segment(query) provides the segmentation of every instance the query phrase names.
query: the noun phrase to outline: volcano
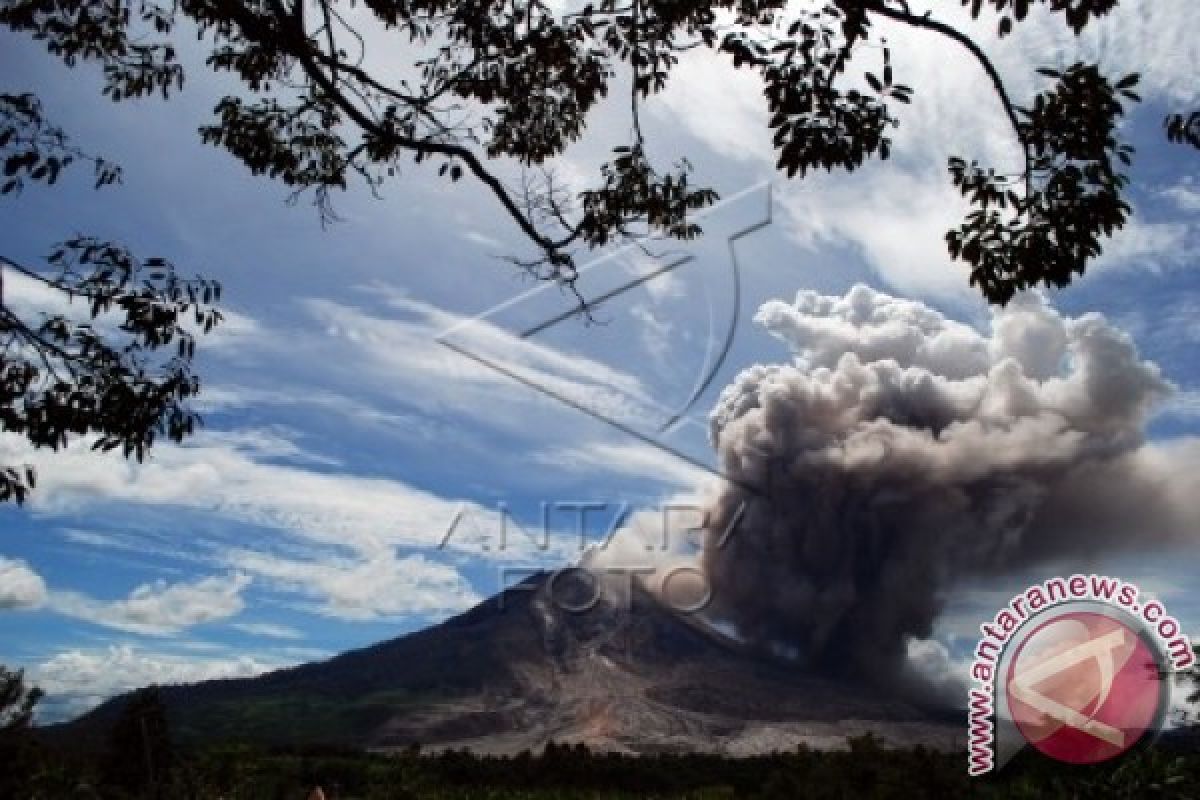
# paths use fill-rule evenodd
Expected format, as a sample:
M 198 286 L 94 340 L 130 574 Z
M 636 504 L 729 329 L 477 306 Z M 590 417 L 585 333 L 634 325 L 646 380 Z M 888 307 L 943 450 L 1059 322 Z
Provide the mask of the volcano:
M 805 673 L 783 660 L 764 656 L 666 606 L 638 585 L 601 588 L 585 573 L 539 574 L 438 625 L 326 660 L 254 677 L 160 688 L 173 729 L 183 742 L 247 741 L 265 744 L 333 744 L 387 751 L 419 745 L 427 749 L 467 748 L 477 752 L 507 754 L 539 749 L 549 742 L 583 743 L 594 749 L 638 753 L 701 751 L 743 755 L 790 749 L 802 743 L 818 748 L 838 747 L 849 737 L 870 731 L 892 744 L 950 748 L 963 729 L 959 716 L 932 713 L 865 687 Z M 129 697 L 116 697 L 55 732 L 74 741 L 99 743 Z

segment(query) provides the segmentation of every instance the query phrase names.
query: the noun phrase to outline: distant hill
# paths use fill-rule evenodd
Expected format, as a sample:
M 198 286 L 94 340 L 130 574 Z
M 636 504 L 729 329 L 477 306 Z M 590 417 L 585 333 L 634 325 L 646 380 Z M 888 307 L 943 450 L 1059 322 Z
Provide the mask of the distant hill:
M 331 659 L 248 678 L 162 688 L 174 732 L 181 741 L 239 740 L 273 744 L 332 744 L 383 749 L 419 744 L 428 748 L 461 747 L 502 754 L 541 748 L 548 741 L 585 743 L 594 748 L 636 752 L 704 750 L 743 755 L 791 748 L 802 742 L 818 747 L 839 745 L 846 736 L 870 730 L 895 743 L 948 747 L 962 736 L 962 722 L 933 718 L 916 708 L 856 687 L 802 674 L 785 664 L 756 656 L 663 606 L 641 588 L 607 589 L 596 607 L 577 614 L 562 609 L 591 591 L 583 577 L 569 574 L 552 583 L 544 573 L 438 625 Z M 72 722 L 52 729 L 51 735 L 85 745 L 101 742 L 127 698 L 118 696 Z

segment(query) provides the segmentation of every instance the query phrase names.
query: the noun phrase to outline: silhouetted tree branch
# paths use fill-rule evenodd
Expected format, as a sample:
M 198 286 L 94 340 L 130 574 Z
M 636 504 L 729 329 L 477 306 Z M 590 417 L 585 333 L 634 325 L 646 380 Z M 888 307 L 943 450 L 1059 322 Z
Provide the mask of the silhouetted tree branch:
M 33 448 L 60 449 L 73 437 L 91 438 L 93 450 L 115 450 L 141 460 L 160 435 L 179 442 L 196 429 L 200 419 L 189 403 L 199 390 L 199 380 L 191 369 L 196 337 L 212 330 L 223 318 L 213 306 L 220 298 L 220 285 L 213 281 L 179 279 L 172 264 L 161 258 L 138 259 L 123 247 L 91 237 L 77 236 L 56 246 L 43 269 L 34 269 L 0 255 L 0 431 L 21 435 Z M 76 148 L 61 130 L 45 122 L 39 102 L 30 94 L 0 95 L 0 156 L 5 178 L 0 194 L 19 195 L 27 180 L 54 184 L 61 171 L 78 161 L 93 163 L 97 189 L 120 181 L 119 167 Z M 0 464 L 0 501 L 24 501 L 37 480 L 33 467 Z
M 1004 303 L 1018 290 L 1040 285 L 1065 286 L 1101 251 L 1102 241 L 1125 224 L 1130 210 L 1123 197 L 1131 148 L 1117 139 L 1117 123 L 1135 94 L 1136 74 L 1109 79 L 1089 63 L 1040 72 L 1046 87 L 1024 104 L 1017 101 L 980 43 L 932 12 L 915 12 L 902 0 L 628 0 L 601 0 L 558 11 L 542 0 L 366 0 L 354 20 L 338 0 L 181 0 L 162 7 L 149 0 L 89 4 L 74 0 L 10 0 L 0 7 L 0 24 L 38 38 L 69 65 L 88 58 L 103 64 L 107 95 L 115 99 L 171 92 L 184 80 L 171 40 L 183 18 L 199 29 L 208 49 L 207 65 L 240 79 L 244 90 L 218 102 L 215 121 L 200 130 L 204 141 L 227 149 L 254 173 L 270 175 L 301 193 L 311 191 L 324 220 L 333 214 L 329 194 L 357 178 L 375 190 L 409 162 L 434 161 L 452 182 L 468 174 L 486 188 L 535 248 L 534 256 L 511 259 L 538 278 L 574 285 L 577 249 L 657 237 L 689 239 L 702 233 L 695 214 L 718 199 L 715 191 L 690 183 L 691 165 L 683 158 L 667 170 L 651 162 L 639 116 L 644 101 L 665 88 L 682 52 L 703 46 L 762 76 L 779 169 L 792 178 L 816 169 L 858 169 L 869 159 L 890 157 L 894 104 L 911 102 L 915 90 L 896 80 L 887 43 L 874 30 L 878 19 L 927 32 L 965 48 L 985 74 L 1025 159 L 1017 175 L 952 156 L 950 178 L 973 206 L 963 223 L 946 236 L 950 255 L 971 267 L 970 279 L 991 302 Z M 590 113 L 625 70 L 629 84 L 630 141 L 616 145 L 593 187 L 509 185 L 505 174 L 546 166 L 583 134 Z M 1040 5 L 1077 34 L 1116 7 L 1118 0 L 962 0 L 973 18 L 994 17 L 1003 37 Z M 360 28 L 374 24 L 405 58 L 402 76 L 383 68 Z M 1172 122 L 1171 138 L 1192 142 L 1194 124 Z
M 15 732 L 26 730 L 31 725 L 35 708 L 44 693 L 39 689 L 25 686 L 23 670 L 11 671 L 0 664 L 0 735 L 9 735 Z
M 1200 111 L 1194 111 L 1187 114 L 1178 114 L 1169 116 L 1165 123 L 1168 137 L 1171 142 L 1188 144 L 1195 148 L 1200 149 Z

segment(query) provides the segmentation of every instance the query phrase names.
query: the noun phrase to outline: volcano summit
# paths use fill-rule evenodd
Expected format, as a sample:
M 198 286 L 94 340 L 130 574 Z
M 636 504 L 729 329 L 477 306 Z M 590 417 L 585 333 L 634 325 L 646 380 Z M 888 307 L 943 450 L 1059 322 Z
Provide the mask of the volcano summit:
M 161 689 L 174 728 L 184 741 L 243 740 L 276 744 L 330 743 L 387 750 L 416 744 L 435 749 L 464 747 L 483 753 L 514 753 L 550 742 L 582 742 L 595 749 L 630 752 L 709 751 L 740 755 L 789 749 L 803 742 L 815 747 L 839 746 L 847 736 L 872 731 L 891 743 L 950 746 L 962 727 L 957 717 L 939 717 L 865 688 L 805 674 L 783 661 L 755 654 L 732 640 L 669 609 L 638 585 L 606 589 L 588 611 L 567 611 L 594 588 L 588 573 L 539 574 L 462 614 L 430 628 L 332 658 L 247 679 L 221 680 Z M 66 734 L 96 741 L 114 720 L 127 698 L 119 696 L 62 728 Z

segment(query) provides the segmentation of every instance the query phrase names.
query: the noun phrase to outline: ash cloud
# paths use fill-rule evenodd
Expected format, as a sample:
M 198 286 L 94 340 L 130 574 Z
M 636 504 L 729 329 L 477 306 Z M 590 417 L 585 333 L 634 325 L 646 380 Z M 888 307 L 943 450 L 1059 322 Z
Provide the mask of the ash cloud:
M 948 319 L 933 309 L 858 285 L 839 298 L 802 290 L 794 302 L 764 304 L 755 320 L 792 349 L 791 364 L 751 366 L 724 390 L 711 416 L 711 435 L 723 473 L 730 478 L 710 499 L 706 544 L 700 559 L 713 593 L 712 616 L 734 625 L 741 639 L 769 650 L 794 652 L 813 669 L 904 684 L 910 643 L 928 636 L 955 582 L 1061 563 L 1080 568 L 1100 554 L 1127 548 L 1153 549 L 1191 540 L 1200 523 L 1200 440 L 1147 444 L 1143 433 L 1147 418 L 1172 389 L 1154 364 L 1141 360 L 1131 339 L 1097 314 L 1063 317 L 1037 295 L 1026 295 L 994 314 L 986 334 Z M 740 513 L 732 536 L 723 534 Z

